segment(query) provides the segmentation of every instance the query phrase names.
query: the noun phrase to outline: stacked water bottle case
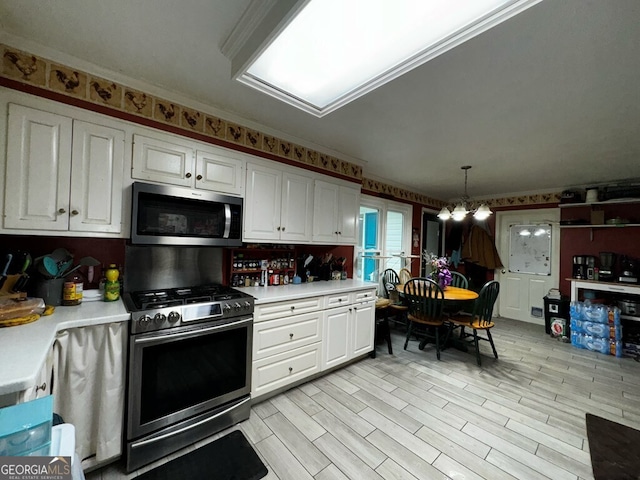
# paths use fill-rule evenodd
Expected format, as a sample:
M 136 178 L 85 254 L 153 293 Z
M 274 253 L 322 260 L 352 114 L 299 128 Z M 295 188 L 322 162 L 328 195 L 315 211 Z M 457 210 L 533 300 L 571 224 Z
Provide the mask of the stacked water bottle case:
M 623 352 L 622 329 L 620 318 L 620 309 L 617 307 L 595 304 L 586 301 L 584 302 L 571 302 L 570 309 L 571 342 L 573 346 L 616 356 L 621 357 Z

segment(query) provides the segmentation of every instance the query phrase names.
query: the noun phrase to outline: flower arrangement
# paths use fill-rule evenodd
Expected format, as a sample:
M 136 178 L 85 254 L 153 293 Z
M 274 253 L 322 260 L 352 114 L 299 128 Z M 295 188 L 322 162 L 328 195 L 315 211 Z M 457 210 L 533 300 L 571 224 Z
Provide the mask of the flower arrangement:
M 443 288 L 451 284 L 452 280 L 452 276 L 449 267 L 449 260 L 445 257 L 439 257 L 432 253 L 423 252 L 424 257 L 431 268 L 431 272 L 430 277 L 439 284 L 441 288 Z

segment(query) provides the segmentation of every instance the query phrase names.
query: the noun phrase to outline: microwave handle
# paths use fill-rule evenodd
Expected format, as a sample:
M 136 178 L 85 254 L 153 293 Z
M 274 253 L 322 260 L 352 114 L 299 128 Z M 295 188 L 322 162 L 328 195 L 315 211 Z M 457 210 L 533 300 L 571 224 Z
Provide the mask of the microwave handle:
M 225 228 L 223 236 L 223 238 L 229 238 L 230 234 L 231 224 L 231 208 L 229 204 L 225 202 L 224 206 L 225 212 Z

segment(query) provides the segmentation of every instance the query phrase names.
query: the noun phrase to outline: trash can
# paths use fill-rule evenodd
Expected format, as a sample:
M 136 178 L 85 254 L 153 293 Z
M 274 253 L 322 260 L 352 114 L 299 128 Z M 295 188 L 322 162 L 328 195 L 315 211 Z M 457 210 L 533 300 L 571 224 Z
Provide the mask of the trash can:
M 570 299 L 564 295 L 560 299 L 545 297 L 544 298 L 545 324 L 545 333 L 554 336 L 565 336 L 570 338 Z M 556 325 L 556 330 L 552 331 L 552 325 Z

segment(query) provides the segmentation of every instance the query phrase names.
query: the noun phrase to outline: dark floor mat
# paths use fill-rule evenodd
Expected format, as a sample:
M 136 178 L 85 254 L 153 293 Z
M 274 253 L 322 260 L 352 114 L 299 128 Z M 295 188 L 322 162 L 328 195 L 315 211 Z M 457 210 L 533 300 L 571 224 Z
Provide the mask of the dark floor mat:
M 171 461 L 139 476 L 136 480 L 174 480 L 178 479 L 201 480 L 257 480 L 263 477 L 269 472 L 240 430 L 237 430 L 231 433 L 189 453 Z
M 640 431 L 600 417 L 586 413 L 586 425 L 593 472 L 595 480 L 640 480 Z

